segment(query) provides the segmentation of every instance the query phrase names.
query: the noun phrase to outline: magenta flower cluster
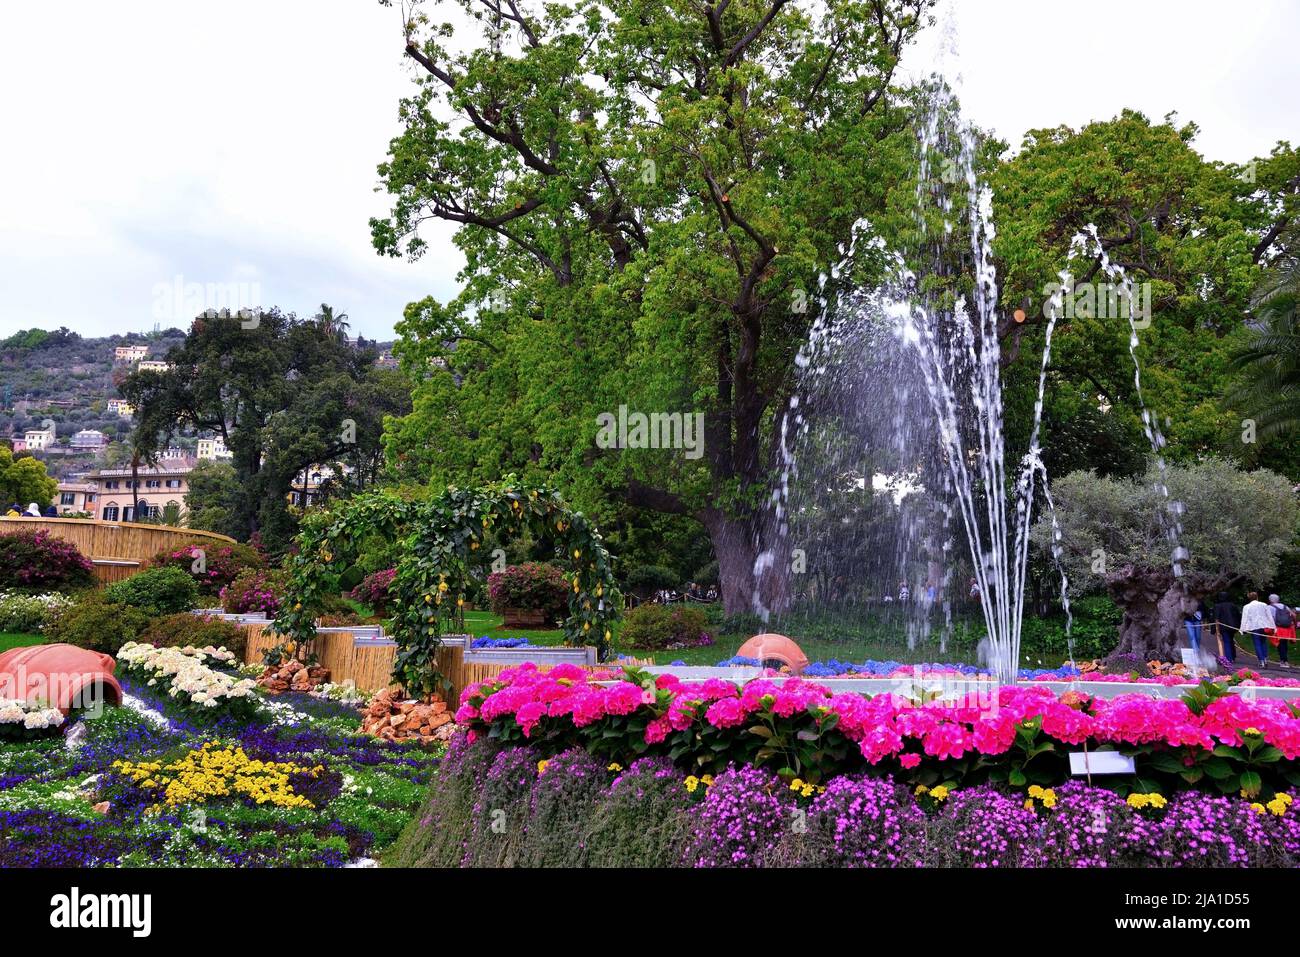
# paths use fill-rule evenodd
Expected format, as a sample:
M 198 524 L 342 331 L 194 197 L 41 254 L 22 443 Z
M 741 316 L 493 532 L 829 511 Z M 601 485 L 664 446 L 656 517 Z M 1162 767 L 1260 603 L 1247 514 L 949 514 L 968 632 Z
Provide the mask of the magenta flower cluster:
M 689 682 L 664 674 L 650 687 L 623 680 L 601 685 L 580 667 L 562 666 L 543 672 L 527 663 L 465 690 L 456 720 L 483 731 L 500 722 L 516 726 L 529 738 L 542 720 L 580 728 L 634 714 L 645 720 L 644 741 L 653 746 L 674 732 L 737 729 L 750 726 L 761 718 L 791 719 L 816 732 L 834 714 L 834 728 L 853 742 L 870 765 L 896 757 L 904 767 L 915 766 L 923 755 L 942 760 L 1005 754 L 1012 748 L 1019 727 L 1034 722 L 1048 739 L 1070 746 L 1096 745 L 1136 746 L 1153 744 L 1211 750 L 1220 744 L 1240 746 L 1248 728 L 1292 761 L 1300 757 L 1300 720 L 1284 701 L 1229 695 L 1212 702 L 1198 715 L 1183 701 L 1130 693 L 1109 700 L 1078 695 L 1057 696 L 1052 690 L 1031 685 L 990 688 L 987 697 L 972 693 L 962 700 L 919 703 L 898 694 L 833 693 L 822 685 L 795 679 L 780 683 L 759 679 L 739 687 L 726 680 Z

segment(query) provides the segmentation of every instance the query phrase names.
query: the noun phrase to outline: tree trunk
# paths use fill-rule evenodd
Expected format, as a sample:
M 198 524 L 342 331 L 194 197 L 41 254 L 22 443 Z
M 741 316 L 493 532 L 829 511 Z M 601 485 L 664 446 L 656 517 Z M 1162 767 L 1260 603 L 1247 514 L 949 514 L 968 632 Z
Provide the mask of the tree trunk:
M 1138 567 L 1126 565 L 1106 577 L 1109 594 L 1124 610 L 1116 652 L 1135 654 L 1143 660 L 1176 661 L 1175 651 L 1185 637 L 1184 614 L 1207 595 L 1223 587 L 1232 578 L 1226 575 L 1213 578 L 1201 576 L 1176 579 L 1169 568 Z
M 792 594 L 790 545 L 785 539 L 770 532 L 759 517 L 733 518 L 717 510 L 710 510 L 699 517 L 708 530 L 719 564 L 720 595 L 727 615 L 754 613 L 778 614 L 788 609 Z

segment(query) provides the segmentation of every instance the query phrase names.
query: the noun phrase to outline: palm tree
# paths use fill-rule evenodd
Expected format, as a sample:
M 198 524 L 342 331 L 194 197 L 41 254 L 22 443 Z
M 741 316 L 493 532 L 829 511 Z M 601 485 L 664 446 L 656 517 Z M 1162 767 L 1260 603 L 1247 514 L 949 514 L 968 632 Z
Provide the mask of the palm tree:
M 1300 241 L 1300 230 L 1293 229 L 1284 242 L 1283 249 L 1257 289 L 1251 303 L 1255 319 L 1251 340 L 1233 356 L 1233 366 L 1242 373 L 1242 381 L 1230 396 L 1231 403 L 1255 415 L 1257 436 L 1264 438 L 1300 430 Z
M 322 331 L 328 336 L 346 340 L 347 332 L 350 327 L 347 314 L 343 312 L 336 312 L 332 306 L 322 303 L 320 309 L 315 318 Z

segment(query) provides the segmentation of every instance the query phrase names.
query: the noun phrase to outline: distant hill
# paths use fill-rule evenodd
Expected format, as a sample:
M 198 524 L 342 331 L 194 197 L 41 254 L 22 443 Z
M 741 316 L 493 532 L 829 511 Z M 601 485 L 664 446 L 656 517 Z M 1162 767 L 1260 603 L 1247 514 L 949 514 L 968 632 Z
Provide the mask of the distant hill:
M 127 346 L 148 346 L 148 359 L 164 360 L 169 350 L 184 344 L 186 332 L 175 327 L 148 333 L 134 333 L 89 339 L 62 328 L 52 331 L 38 329 L 22 330 L 0 341 L 0 441 L 40 426 L 47 420 L 54 421 L 57 438 L 65 442 L 79 430 L 94 429 L 104 433 L 110 441 L 126 441 L 132 426 L 131 420 L 108 411 L 108 400 L 120 398 L 117 385 L 135 364 L 115 359 L 115 349 Z M 89 456 L 40 455 L 51 474 L 61 477 L 87 469 L 92 463 Z M 364 342 L 377 347 L 382 354 L 391 358 L 391 343 Z

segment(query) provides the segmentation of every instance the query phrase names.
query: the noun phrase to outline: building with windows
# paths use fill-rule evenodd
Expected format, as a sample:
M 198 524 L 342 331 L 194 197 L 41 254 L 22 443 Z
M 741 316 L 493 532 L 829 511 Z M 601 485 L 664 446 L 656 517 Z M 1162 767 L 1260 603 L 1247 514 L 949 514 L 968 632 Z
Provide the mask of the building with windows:
M 56 508 L 61 515 L 82 512 L 96 514 L 96 487 L 94 483 L 82 482 L 60 482 L 56 494 Z
M 125 418 L 133 416 L 134 410 L 127 400 L 119 398 L 107 399 L 107 411 L 118 415 Z
M 158 360 L 142 360 L 138 362 L 137 371 L 148 371 L 165 372 L 170 369 L 170 364 L 164 361 Z
M 202 460 L 229 460 L 234 456 L 227 448 L 223 439 L 219 436 L 214 438 L 200 438 L 197 443 L 197 459 Z
M 56 437 L 54 429 L 41 429 L 39 430 L 26 430 L 23 442 L 23 448 L 32 451 L 46 450 L 54 446 Z
M 146 358 L 149 353 L 149 345 L 131 345 L 129 346 L 120 346 L 115 348 L 114 357 L 116 361 L 123 362 L 135 362 Z
M 107 446 L 109 440 L 105 434 L 100 431 L 91 429 L 92 430 L 82 430 L 74 434 L 69 441 L 69 447 L 73 452 L 92 453 L 97 452 Z
M 189 476 L 196 459 L 184 455 L 170 458 L 164 457 L 158 467 L 140 467 L 134 477 L 130 468 L 103 469 L 90 472 L 85 477 L 86 483 L 94 486 L 95 500 L 95 517 L 107 521 L 137 521 L 136 505 L 140 517 L 160 518 L 169 508 L 181 513 L 185 511 Z

